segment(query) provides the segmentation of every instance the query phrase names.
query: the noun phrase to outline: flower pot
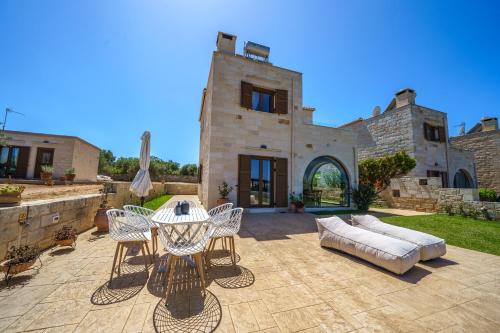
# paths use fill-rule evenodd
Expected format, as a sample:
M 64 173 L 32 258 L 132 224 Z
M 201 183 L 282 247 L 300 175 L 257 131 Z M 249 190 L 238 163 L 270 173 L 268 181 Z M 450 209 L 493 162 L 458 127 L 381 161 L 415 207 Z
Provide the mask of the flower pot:
M 55 242 L 57 245 L 62 246 L 72 246 L 76 243 L 76 239 L 74 239 L 70 238 L 72 239 L 56 240 Z
M 21 192 L 13 192 L 9 193 L 4 193 L 0 194 L 0 206 L 12 206 L 19 205 L 21 201 Z
M 41 180 L 47 181 L 52 180 L 52 173 L 45 172 L 41 171 L 43 172 L 40 172 L 40 176 Z
M 294 212 L 294 213 L 296 212 L 296 208 L 295 203 L 291 203 L 290 206 L 290 212 Z
M 296 208 L 295 212 L 298 213 L 304 213 L 305 211 L 305 210 L 304 206 L 300 207 L 296 207 Z
M 105 232 L 109 231 L 108 219 L 106 214 L 107 210 L 111 209 L 111 207 L 106 207 L 108 208 L 98 208 L 94 219 L 94 223 L 97 228 L 97 231 L 101 232 Z
M 217 206 L 228 203 L 229 201 L 229 199 L 227 198 L 219 198 L 218 200 L 217 198 L 216 204 Z
M 74 181 L 74 180 L 76 176 L 76 174 L 65 174 L 65 178 L 66 180 L 71 182 Z
M 23 272 L 29 269 L 35 263 L 36 259 L 36 258 L 27 262 L 11 265 L 9 269 L 9 264 L 10 260 L 5 261 L 0 264 L 0 271 L 13 275 Z

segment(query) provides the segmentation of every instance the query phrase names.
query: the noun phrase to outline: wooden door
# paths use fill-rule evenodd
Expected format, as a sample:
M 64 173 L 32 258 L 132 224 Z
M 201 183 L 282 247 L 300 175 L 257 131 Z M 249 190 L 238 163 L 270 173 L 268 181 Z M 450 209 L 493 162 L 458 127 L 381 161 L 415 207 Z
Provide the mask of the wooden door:
M 14 176 L 16 178 L 26 178 L 29 160 L 30 151 L 30 147 L 19 147 L 19 152 L 17 162 L 17 164 Z
M 54 150 L 53 148 L 38 148 L 37 150 L 37 154 L 35 166 L 34 178 L 40 178 L 40 173 L 42 164 L 43 165 L 48 165 L 53 166 Z

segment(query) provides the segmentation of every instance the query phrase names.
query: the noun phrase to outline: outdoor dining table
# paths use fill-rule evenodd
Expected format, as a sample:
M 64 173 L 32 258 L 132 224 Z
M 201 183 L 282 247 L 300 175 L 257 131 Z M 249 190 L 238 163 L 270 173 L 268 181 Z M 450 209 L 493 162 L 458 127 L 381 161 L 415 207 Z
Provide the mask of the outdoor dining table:
M 175 215 L 175 208 L 161 208 L 155 212 L 151 218 L 152 222 L 158 224 L 170 224 L 175 226 L 175 228 L 184 226 L 188 227 L 182 232 L 182 236 L 189 231 L 191 226 L 207 221 L 209 218 L 207 211 L 203 208 L 196 207 L 190 208 L 188 214 Z M 190 256 L 185 256 L 184 259 L 192 266 L 194 266 L 194 262 Z M 163 272 L 163 269 L 159 270 Z

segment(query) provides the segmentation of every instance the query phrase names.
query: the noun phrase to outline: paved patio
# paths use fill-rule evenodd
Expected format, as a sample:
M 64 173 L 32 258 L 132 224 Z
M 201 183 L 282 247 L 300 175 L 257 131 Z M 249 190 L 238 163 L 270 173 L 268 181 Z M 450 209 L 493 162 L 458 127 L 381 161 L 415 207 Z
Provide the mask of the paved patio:
M 190 332 L 196 331 L 245 332 L 255 331 L 278 332 L 298 331 L 319 332 L 400 332 L 455 331 L 500 332 L 500 257 L 449 246 L 446 258 L 418 265 L 401 278 L 347 255 L 319 247 L 313 214 L 254 214 L 244 216 L 242 228 L 236 243 L 239 260 L 237 268 L 231 267 L 224 251 L 220 250 L 212 262 L 216 266 L 209 271 L 207 296 L 202 297 L 195 274 L 189 265 L 178 268 L 174 302 L 165 308 L 165 273 L 159 273 L 159 267 L 165 265 L 167 256 L 161 253 L 149 268 L 149 278 L 140 255 L 128 257 L 121 277 L 115 279 L 111 288 L 108 282 L 115 244 L 108 236 L 90 231 L 80 235 L 75 250 L 61 248 L 46 252 L 42 257 L 43 267 L 39 263 L 27 274 L 14 277 L 7 288 L 3 281 L 0 290 L 0 331 L 7 332 L 27 331 L 46 332 L 139 332 L 169 331 Z

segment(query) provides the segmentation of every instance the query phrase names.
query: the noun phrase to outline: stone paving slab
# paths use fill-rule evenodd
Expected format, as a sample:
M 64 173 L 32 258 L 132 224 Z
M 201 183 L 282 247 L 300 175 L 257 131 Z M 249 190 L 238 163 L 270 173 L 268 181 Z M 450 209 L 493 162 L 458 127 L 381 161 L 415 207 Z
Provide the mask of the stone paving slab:
M 107 235 L 91 230 L 79 236 L 75 250 L 55 248 L 42 254 L 43 267 L 38 262 L 33 269 L 13 278 L 7 287 L 3 281 L 0 287 L 0 332 L 163 332 L 175 330 L 181 332 L 206 331 L 229 332 L 433 332 L 437 331 L 500 332 L 500 257 L 450 246 L 444 258 L 418 264 L 405 275 L 397 276 L 351 256 L 320 247 L 313 214 L 277 214 L 244 214 L 241 231 L 235 242 L 238 255 L 237 267 L 232 267 L 227 253 L 220 248 L 216 253 L 207 277 L 208 293 L 203 297 L 195 271 L 186 263 L 176 269 L 175 300 L 165 307 L 165 275 L 159 268 L 167 263 L 168 256 L 161 252 L 149 268 L 149 274 L 145 272 L 143 257 L 131 250 L 123 266 L 123 273 L 109 285 L 108 280 L 116 244 Z

